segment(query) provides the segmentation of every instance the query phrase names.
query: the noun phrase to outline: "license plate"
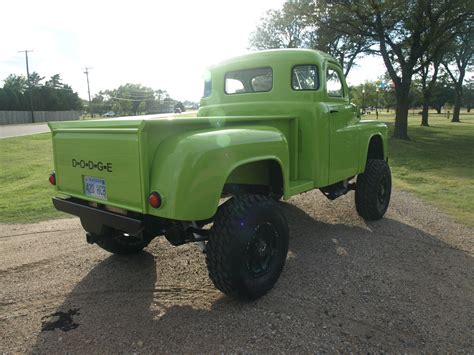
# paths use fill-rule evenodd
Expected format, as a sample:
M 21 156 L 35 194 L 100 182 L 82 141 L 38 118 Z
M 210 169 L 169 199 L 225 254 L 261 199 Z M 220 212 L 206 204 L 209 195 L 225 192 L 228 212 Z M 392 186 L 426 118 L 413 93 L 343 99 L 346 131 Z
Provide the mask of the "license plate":
M 106 188 L 105 180 L 100 178 L 92 177 L 88 176 L 84 176 L 84 182 L 85 194 L 88 196 L 100 199 L 105 200 L 107 199 Z

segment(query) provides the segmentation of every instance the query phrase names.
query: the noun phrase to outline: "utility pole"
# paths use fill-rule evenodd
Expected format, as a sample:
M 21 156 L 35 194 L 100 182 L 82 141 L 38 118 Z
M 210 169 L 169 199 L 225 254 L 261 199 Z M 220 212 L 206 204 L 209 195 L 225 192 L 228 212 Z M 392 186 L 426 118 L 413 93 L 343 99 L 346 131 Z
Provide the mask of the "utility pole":
M 33 50 L 26 50 L 22 51 L 19 51 L 19 53 L 25 53 L 26 63 L 27 78 L 29 90 L 30 105 L 31 115 L 31 122 L 33 123 L 35 122 L 34 117 L 33 101 L 32 96 L 32 88 L 30 79 L 29 68 L 28 56 L 28 52 L 33 52 Z
M 362 98 L 363 101 L 362 106 L 362 110 L 363 114 L 366 114 L 365 105 L 365 84 L 362 89 L 362 93 L 363 97 Z
M 84 74 L 86 74 L 87 82 L 88 91 L 89 107 L 90 114 L 92 118 L 94 118 L 92 109 L 92 105 L 90 92 L 89 77 L 89 69 L 94 69 L 90 67 L 84 67 L 85 71 Z
M 379 88 L 377 85 L 376 90 L 376 117 L 377 121 L 379 117 L 378 111 L 379 101 Z

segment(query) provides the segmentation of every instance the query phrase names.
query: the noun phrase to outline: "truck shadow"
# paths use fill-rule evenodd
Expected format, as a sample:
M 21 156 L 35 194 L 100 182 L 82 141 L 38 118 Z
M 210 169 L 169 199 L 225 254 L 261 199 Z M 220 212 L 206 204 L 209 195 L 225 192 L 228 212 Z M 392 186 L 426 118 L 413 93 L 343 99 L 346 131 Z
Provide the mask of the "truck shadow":
M 330 351 L 369 350 L 430 351 L 474 350 L 471 334 L 474 304 L 474 259 L 468 254 L 452 247 L 433 236 L 398 221 L 387 218 L 363 227 L 318 222 L 302 210 L 290 204 L 283 204 L 291 229 L 290 252 L 284 272 L 274 290 L 259 301 L 244 304 L 222 295 L 200 277 L 193 288 L 163 286 L 157 275 L 160 265 L 152 254 L 145 252 L 131 258 L 111 256 L 100 263 L 76 286 L 56 312 L 46 317 L 33 349 L 34 353 L 57 352 L 99 353 L 104 352 L 219 352 L 224 351 L 283 352 L 325 350 Z M 204 263 L 203 257 L 196 254 L 196 262 Z M 181 276 L 176 273 L 176 284 L 180 285 Z M 65 319 L 65 330 L 60 321 L 62 314 Z M 199 272 L 206 273 L 203 266 Z

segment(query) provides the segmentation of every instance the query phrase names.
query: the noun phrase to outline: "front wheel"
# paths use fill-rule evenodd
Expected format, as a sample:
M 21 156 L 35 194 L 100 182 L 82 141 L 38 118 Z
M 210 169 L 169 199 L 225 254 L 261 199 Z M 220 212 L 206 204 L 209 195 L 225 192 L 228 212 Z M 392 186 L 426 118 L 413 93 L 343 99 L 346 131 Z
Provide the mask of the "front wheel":
M 380 159 L 369 159 L 367 162 L 365 172 L 358 175 L 356 184 L 355 201 L 358 214 L 366 220 L 377 220 L 383 217 L 389 205 L 391 193 L 391 173 L 387 161 Z
M 287 222 L 275 201 L 268 197 L 257 195 L 240 195 L 233 198 L 220 208 L 216 216 L 210 234 L 206 250 L 206 261 L 210 277 L 216 287 L 227 295 L 246 300 L 252 300 L 263 296 L 272 288 L 278 279 L 284 266 L 288 250 L 289 234 Z

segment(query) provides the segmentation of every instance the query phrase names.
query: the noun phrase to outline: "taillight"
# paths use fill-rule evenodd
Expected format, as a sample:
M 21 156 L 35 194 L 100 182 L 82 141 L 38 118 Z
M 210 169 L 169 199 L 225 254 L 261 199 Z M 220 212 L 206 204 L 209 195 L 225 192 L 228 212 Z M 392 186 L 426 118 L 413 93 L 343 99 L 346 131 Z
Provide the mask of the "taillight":
M 162 202 L 162 200 L 160 194 L 156 192 L 153 192 L 149 195 L 148 200 L 151 206 L 155 208 L 159 208 L 161 206 Z
M 55 172 L 52 172 L 49 176 L 49 181 L 51 185 L 56 185 L 56 179 Z

